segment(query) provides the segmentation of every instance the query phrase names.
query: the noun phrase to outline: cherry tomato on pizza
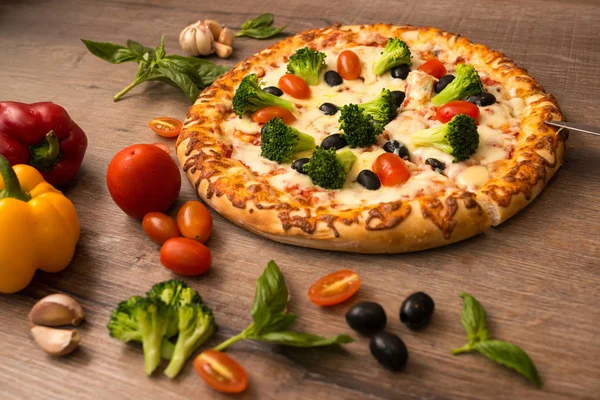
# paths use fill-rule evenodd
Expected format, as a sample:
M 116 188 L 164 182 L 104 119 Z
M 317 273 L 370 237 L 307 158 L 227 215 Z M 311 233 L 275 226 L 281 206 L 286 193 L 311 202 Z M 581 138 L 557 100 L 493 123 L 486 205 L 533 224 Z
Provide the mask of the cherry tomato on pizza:
M 300 99 L 305 99 L 309 97 L 311 93 L 311 91 L 307 83 L 300 77 L 296 75 L 292 74 L 285 74 L 279 79 L 278 86 L 287 94 L 295 98 Z
M 280 106 L 269 106 L 256 111 L 253 115 L 253 121 L 259 123 L 264 124 L 274 118 L 282 118 L 283 122 L 288 125 L 294 122 L 296 118 L 291 112 L 284 108 Z
M 308 297 L 312 303 L 322 306 L 330 306 L 338 304 L 345 301 L 351 297 L 359 290 L 361 282 L 359 277 L 354 271 L 348 270 L 340 270 L 322 277 L 318 280 L 309 288 Z
M 219 392 L 224 393 L 240 393 L 247 389 L 248 383 L 248 377 L 246 372 L 242 366 L 236 361 L 227 355 L 219 351 L 213 350 L 206 350 L 195 358 L 193 364 L 196 372 L 210 387 Z
M 447 72 L 447 71 L 443 63 L 438 60 L 434 58 L 427 61 L 417 69 L 421 71 L 433 76 L 438 79 L 442 78 Z
M 183 124 L 182 122 L 176 119 L 168 117 L 161 117 L 152 119 L 149 123 L 150 128 L 158 135 L 162 137 L 171 138 L 178 136 L 181 131 Z
M 354 52 L 350 50 L 345 50 L 340 53 L 337 60 L 337 72 L 341 75 L 343 79 L 348 80 L 354 80 L 360 77 L 361 72 L 362 68 L 358 55 Z
M 379 178 L 383 186 L 395 186 L 408 180 L 411 175 L 403 159 L 392 153 L 383 153 L 375 161 L 372 167 L 373 171 Z
M 476 105 L 470 102 L 461 100 L 455 100 L 449 102 L 438 108 L 437 113 L 437 118 L 440 122 L 445 123 L 449 122 L 453 117 L 459 114 L 465 114 L 473 118 L 478 125 L 479 121 L 480 111 Z

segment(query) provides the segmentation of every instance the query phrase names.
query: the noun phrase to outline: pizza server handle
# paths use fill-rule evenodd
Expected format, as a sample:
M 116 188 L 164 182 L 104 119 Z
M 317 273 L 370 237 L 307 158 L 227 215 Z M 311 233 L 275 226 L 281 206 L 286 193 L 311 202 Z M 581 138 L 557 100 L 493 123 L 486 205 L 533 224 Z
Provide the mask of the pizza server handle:
M 561 121 L 545 121 L 546 124 L 556 127 L 560 128 L 564 128 L 575 131 L 586 133 L 593 135 L 600 136 L 600 128 L 589 125 L 584 124 L 567 122 Z

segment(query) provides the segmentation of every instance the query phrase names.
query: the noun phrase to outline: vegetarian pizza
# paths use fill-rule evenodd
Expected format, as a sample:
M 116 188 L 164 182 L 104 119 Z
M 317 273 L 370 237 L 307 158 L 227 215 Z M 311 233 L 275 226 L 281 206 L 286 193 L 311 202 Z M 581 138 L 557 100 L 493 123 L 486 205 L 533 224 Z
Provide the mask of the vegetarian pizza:
M 367 253 L 400 253 L 445 245 L 471 237 L 505 221 L 529 204 L 541 191 L 563 161 L 566 135 L 544 124 L 544 120 L 563 120 L 556 101 L 526 71 L 502 54 L 454 34 L 427 27 L 379 25 L 337 26 L 307 31 L 280 42 L 243 61 L 204 90 L 189 111 L 177 145 L 178 160 L 201 198 L 232 222 L 276 241 L 316 248 Z

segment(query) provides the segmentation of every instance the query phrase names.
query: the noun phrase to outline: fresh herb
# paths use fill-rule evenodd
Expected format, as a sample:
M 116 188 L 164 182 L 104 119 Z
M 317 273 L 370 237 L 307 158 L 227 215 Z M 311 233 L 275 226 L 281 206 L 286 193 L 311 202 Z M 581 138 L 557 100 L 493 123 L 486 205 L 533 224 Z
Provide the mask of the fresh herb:
M 257 39 L 266 39 L 275 36 L 283 31 L 288 26 L 286 25 L 280 28 L 271 27 L 274 21 L 274 16 L 270 13 L 264 13 L 257 17 L 246 21 L 242 26 L 242 29 L 235 35 L 236 37 L 247 36 Z
M 182 89 L 192 104 L 198 98 L 201 89 L 209 85 L 220 75 L 227 71 L 227 67 L 217 65 L 211 62 L 197 58 L 174 55 L 166 55 L 163 34 L 159 46 L 155 49 L 146 47 L 137 42 L 131 40 L 127 40 L 127 47 L 110 43 L 93 41 L 81 39 L 89 51 L 96 56 L 115 65 L 126 62 L 138 62 L 138 70 L 134 81 L 113 97 L 116 102 L 130 90 L 141 83 L 148 81 L 160 81 Z
M 518 372 L 534 383 L 539 388 L 541 389 L 542 383 L 533 362 L 524 350 L 513 344 L 499 340 L 492 340 L 490 333 L 486 325 L 486 314 L 482 305 L 472 296 L 462 292 L 460 296 L 464 301 L 463 310 L 461 316 L 461 322 L 467 334 L 468 343 L 462 347 L 452 350 L 453 355 L 469 352 L 476 351 L 493 361 L 512 369 Z
M 253 306 L 251 312 L 253 323 L 241 333 L 218 345 L 215 349 L 221 351 L 235 342 L 245 339 L 259 340 L 288 346 L 301 347 L 317 347 L 349 343 L 354 340 L 346 335 L 338 335 L 330 338 L 326 338 L 311 334 L 288 330 L 289 326 L 295 321 L 297 315 L 286 312 L 289 295 L 283 275 L 275 262 L 271 260 L 266 269 L 257 281 Z

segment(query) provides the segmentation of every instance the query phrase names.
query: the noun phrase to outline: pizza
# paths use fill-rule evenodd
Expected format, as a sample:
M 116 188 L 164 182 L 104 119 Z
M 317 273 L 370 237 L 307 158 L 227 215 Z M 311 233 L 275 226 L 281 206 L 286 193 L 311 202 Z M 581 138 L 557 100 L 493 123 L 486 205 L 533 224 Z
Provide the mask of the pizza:
M 203 91 L 188 113 L 176 149 L 181 166 L 200 197 L 222 215 L 243 228 L 279 242 L 320 249 L 366 253 L 397 253 L 415 251 L 449 244 L 474 236 L 507 220 L 533 201 L 564 161 L 566 133 L 546 125 L 543 121 L 564 119 L 554 97 L 505 55 L 456 35 L 433 28 L 377 24 L 354 26 L 336 26 L 306 31 L 275 44 L 240 63 Z

